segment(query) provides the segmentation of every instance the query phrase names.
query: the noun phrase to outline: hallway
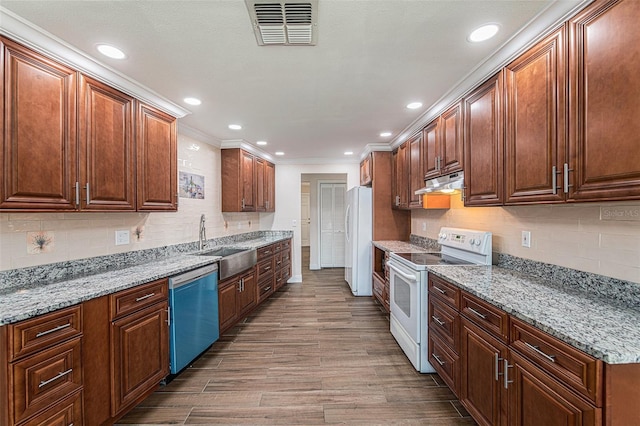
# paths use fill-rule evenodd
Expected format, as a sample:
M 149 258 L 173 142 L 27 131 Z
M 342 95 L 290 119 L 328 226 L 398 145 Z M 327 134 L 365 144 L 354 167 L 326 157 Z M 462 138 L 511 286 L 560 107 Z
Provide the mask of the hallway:
M 162 424 L 251 424 L 309 425 L 318 424 L 349 424 L 474 425 L 473 421 L 437 375 L 421 375 L 414 370 L 389 332 L 388 319 L 371 297 L 353 297 L 343 278 L 343 268 L 309 271 L 307 259 L 303 259 L 303 284 L 287 284 L 242 322 L 228 332 L 201 357 L 169 384 L 153 394 L 122 419 L 119 424 L 157 425 Z

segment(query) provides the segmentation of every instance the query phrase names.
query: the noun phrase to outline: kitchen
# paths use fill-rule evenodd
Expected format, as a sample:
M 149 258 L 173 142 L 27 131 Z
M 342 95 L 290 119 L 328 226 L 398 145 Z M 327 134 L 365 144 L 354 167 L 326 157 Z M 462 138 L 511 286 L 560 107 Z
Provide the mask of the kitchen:
M 180 199 L 179 213 L 75 213 L 1 213 L 2 229 L 2 269 L 6 270 L 67 260 L 196 241 L 198 233 L 197 223 L 203 209 L 207 211 L 209 236 L 224 236 L 257 230 L 291 230 L 293 222 L 300 219 L 299 185 L 301 173 L 347 173 L 349 187 L 358 184 L 358 159 L 350 163 L 328 164 L 289 164 L 285 161 L 276 163 L 276 213 L 223 213 L 219 203 L 219 188 L 215 185 L 221 169 L 220 150 L 202 141 L 203 135 L 195 131 L 178 130 L 178 158 L 183 161 L 182 169 L 204 176 L 207 190 L 204 200 Z M 494 235 L 494 251 L 591 272 L 636 283 L 640 281 L 638 269 L 638 228 L 635 221 L 627 220 L 611 220 L 615 215 L 607 216 L 606 211 L 623 211 L 635 211 L 638 207 L 637 201 L 551 205 L 464 208 L 459 197 L 452 197 L 450 210 L 411 210 L 411 233 L 434 239 L 442 225 L 491 230 Z M 53 231 L 55 239 L 53 249 L 35 256 L 27 254 L 27 232 Z M 292 283 L 301 279 L 301 260 L 299 236 L 294 230 Z M 113 231 L 129 228 L 131 235 L 138 235 L 129 245 L 113 246 Z M 521 231 L 531 232 L 530 249 L 521 245 Z M 396 140 L 399 144 L 403 138 L 401 134 Z

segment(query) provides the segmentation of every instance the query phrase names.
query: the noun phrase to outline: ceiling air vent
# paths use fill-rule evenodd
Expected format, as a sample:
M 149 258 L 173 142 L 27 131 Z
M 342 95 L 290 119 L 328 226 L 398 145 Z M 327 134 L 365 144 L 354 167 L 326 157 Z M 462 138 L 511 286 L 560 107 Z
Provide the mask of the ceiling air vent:
M 317 41 L 317 0 L 290 2 L 275 2 L 271 0 L 246 0 L 247 5 L 258 44 L 263 45 L 315 45 Z

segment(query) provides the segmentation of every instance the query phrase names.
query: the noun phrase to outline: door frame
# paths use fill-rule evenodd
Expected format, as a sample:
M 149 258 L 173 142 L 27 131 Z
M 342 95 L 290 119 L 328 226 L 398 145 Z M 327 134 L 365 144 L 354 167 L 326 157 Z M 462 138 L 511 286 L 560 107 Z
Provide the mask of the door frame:
M 321 185 L 326 184 L 345 184 L 345 197 L 348 190 L 348 184 L 347 180 L 340 180 L 334 179 L 320 180 L 320 178 L 317 182 L 317 189 L 316 187 L 317 195 L 317 199 L 316 218 L 317 224 L 316 229 L 317 239 L 316 237 L 317 247 L 315 251 L 316 255 L 316 259 L 311 259 L 310 263 L 316 267 L 312 269 L 322 269 L 321 262 L 321 251 L 322 235 L 320 223 L 321 201 Z

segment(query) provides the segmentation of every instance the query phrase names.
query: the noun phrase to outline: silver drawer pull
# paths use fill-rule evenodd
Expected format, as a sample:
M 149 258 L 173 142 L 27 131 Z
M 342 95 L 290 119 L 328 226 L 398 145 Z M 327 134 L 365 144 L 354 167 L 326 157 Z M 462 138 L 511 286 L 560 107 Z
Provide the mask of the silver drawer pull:
M 38 338 L 49 334 L 63 329 L 67 328 L 71 326 L 71 323 L 68 323 L 61 325 L 46 331 L 40 332 L 37 333 L 35 337 Z
M 267 292 L 271 290 L 271 286 L 270 286 L 266 288 L 265 287 L 264 292 Z
M 443 326 L 445 325 L 445 322 L 441 321 L 438 317 L 434 316 L 432 316 L 432 318 L 438 325 Z
M 271 266 L 267 267 L 263 270 L 266 271 L 267 271 L 271 269 Z
M 57 380 L 69 374 L 74 370 L 72 368 L 60 373 L 50 379 L 43 381 L 42 380 L 38 386 L 40 388 L 41 388 L 56 380 Z
M 550 361 L 555 363 L 555 356 L 553 355 L 549 355 L 540 350 L 538 346 L 536 346 L 532 345 L 527 342 L 524 342 L 525 345 L 540 355 L 541 355 Z
M 477 311 L 472 308 L 468 307 L 469 310 L 479 317 L 483 319 L 486 319 L 486 316 L 483 314 Z
M 446 294 L 446 291 L 436 286 L 431 287 L 442 294 Z
M 441 365 L 439 366 L 443 366 L 446 363 L 440 359 L 435 353 L 432 353 L 433 358 Z
M 156 293 L 151 293 L 144 296 L 136 298 L 135 301 L 138 302 L 149 298 L 154 296 L 155 294 Z

